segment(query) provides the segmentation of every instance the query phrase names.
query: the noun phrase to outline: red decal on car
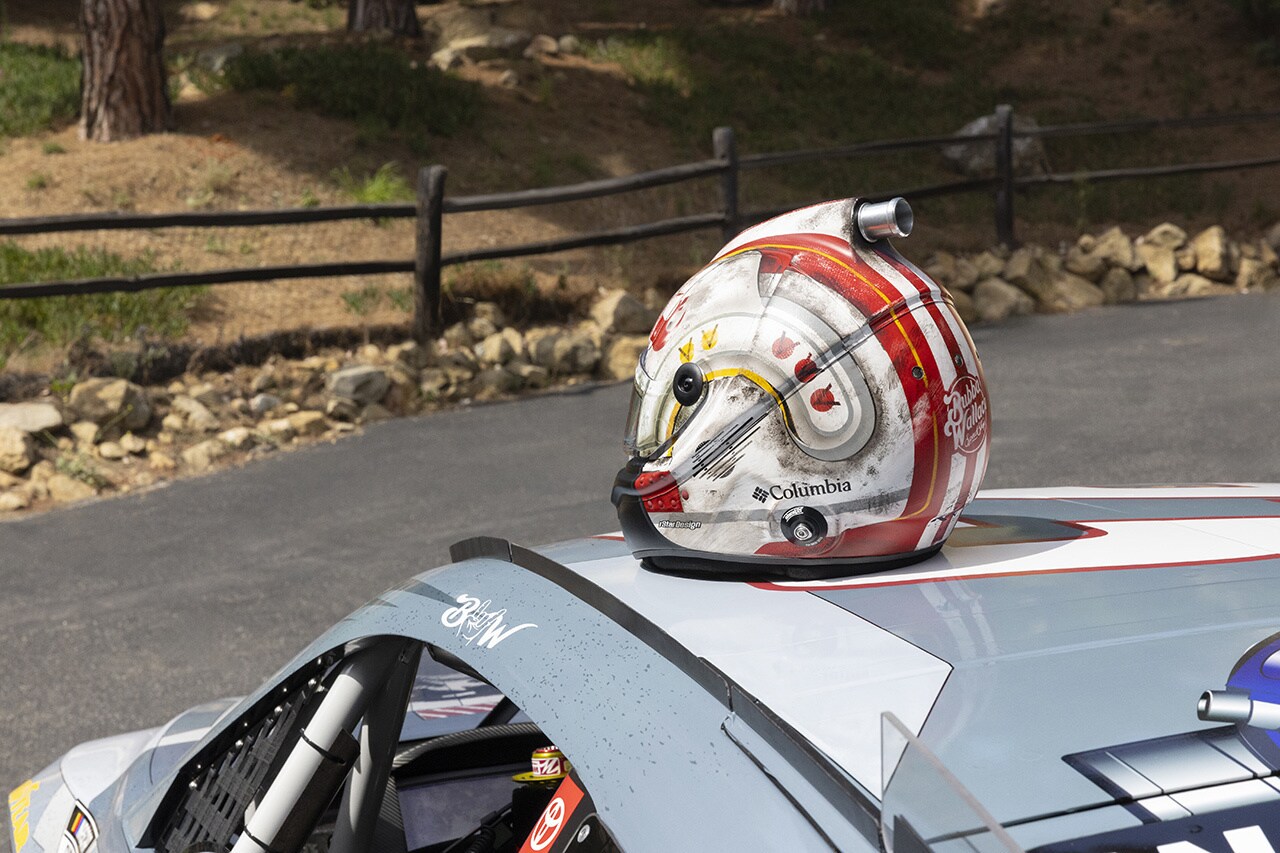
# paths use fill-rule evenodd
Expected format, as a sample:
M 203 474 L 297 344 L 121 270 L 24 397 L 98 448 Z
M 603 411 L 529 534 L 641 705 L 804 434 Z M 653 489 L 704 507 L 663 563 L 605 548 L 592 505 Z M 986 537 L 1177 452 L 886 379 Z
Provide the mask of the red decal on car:
M 566 777 L 561 783 L 521 848 L 519 853 L 543 853 L 550 850 L 583 798 L 583 792 L 570 777 Z

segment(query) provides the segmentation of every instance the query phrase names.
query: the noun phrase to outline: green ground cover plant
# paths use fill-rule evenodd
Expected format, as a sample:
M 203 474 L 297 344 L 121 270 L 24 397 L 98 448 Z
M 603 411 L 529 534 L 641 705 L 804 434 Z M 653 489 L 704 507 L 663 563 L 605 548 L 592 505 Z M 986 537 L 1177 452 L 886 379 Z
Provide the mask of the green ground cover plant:
M 192 311 L 198 306 L 205 288 L 162 288 L 135 293 L 121 293 L 0 300 L 0 369 L 15 351 L 44 344 L 62 346 L 85 336 L 115 342 L 144 332 L 151 337 L 176 338 L 186 331 Z M 27 250 L 10 241 L 0 241 L 0 288 L 14 283 L 143 274 L 155 270 L 154 258 L 144 257 L 129 259 L 100 250 L 80 247 L 70 250 L 55 248 Z
M 248 51 L 229 61 L 225 72 L 228 85 L 237 91 L 264 90 L 281 93 L 302 108 L 356 121 L 374 137 L 379 131 L 398 133 L 411 147 L 424 148 L 429 135 L 449 136 L 474 123 L 482 102 L 478 87 L 427 65 L 414 62 L 405 53 L 387 45 L 365 44 L 359 45 L 308 47 L 285 47 L 271 51 Z
M 0 42 L 0 137 L 14 137 L 40 132 L 74 120 L 78 112 L 81 65 L 79 59 L 57 48 Z
M 1080 26 L 1050 5 L 1021 3 L 969 30 L 962 29 L 951 5 L 929 0 L 870 0 L 857 4 L 839 4 L 792 29 L 718 20 L 663 30 L 618 32 L 587 47 L 591 58 L 617 63 L 644 95 L 650 121 L 668 127 L 692 155 L 705 153 L 716 125 L 733 125 L 741 154 L 844 145 L 858 142 L 948 134 L 1003 102 L 1034 111 L 1041 124 L 1094 121 L 1102 118 L 1086 97 L 1066 107 L 1045 100 L 1031 82 L 1015 87 L 994 85 L 987 74 L 995 60 L 1024 40 Z M 743 207 L 810 202 L 819 198 L 902 190 L 961 179 L 936 151 L 920 150 L 800 164 L 746 173 L 742 179 Z M 1142 184 L 1108 183 L 1039 190 L 1018 197 L 1018 216 L 1023 219 L 1069 223 L 1081 227 L 1118 219 L 1139 219 L 1169 211 L 1190 214 L 1220 207 L 1222 196 L 1211 181 L 1190 176 Z M 1050 140 L 1046 163 L 1053 172 L 1194 161 L 1205 149 L 1191 137 L 1165 133 L 1133 133 Z M 991 195 L 982 193 L 922 201 L 934 222 L 990 218 Z M 1193 80 L 1188 79 L 1185 113 L 1201 112 Z
M 388 161 L 367 177 L 356 177 L 346 166 L 334 172 L 333 177 L 339 188 L 358 203 L 372 204 L 411 200 L 415 197 L 414 190 L 402 173 L 399 165 Z

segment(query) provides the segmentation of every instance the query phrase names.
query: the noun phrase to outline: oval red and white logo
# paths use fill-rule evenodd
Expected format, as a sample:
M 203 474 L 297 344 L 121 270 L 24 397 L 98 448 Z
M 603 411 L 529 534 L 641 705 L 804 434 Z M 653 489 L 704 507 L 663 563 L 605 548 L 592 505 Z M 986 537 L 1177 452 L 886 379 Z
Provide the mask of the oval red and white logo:
M 534 851 L 542 851 L 549 847 L 555 840 L 563 826 L 566 814 L 566 806 L 562 797 L 555 797 L 547 806 L 531 833 L 528 840 L 529 847 Z
M 974 376 L 965 374 L 958 377 L 943 397 L 943 403 L 946 409 L 946 419 L 943 433 L 952 439 L 957 449 L 966 454 L 976 453 L 986 440 L 988 425 L 988 404 L 980 382 Z

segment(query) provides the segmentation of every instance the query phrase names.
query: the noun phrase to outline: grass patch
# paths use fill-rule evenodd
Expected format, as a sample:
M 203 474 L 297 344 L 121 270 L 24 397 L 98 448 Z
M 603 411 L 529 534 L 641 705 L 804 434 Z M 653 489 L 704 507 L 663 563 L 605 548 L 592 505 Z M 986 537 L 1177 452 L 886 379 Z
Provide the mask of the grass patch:
M 249 51 L 228 61 L 225 73 L 228 84 L 237 91 L 262 90 L 280 92 L 301 107 L 337 117 L 351 119 L 373 132 L 383 130 L 400 134 L 406 143 L 421 150 L 430 135 L 448 136 L 473 123 L 480 107 L 479 87 L 430 67 L 413 62 L 402 52 L 385 45 L 367 44 L 330 47 L 287 47 L 272 51 Z
M 520 326 L 551 322 L 562 322 L 566 316 L 584 316 L 591 294 L 582 292 L 572 293 L 562 288 L 540 289 L 532 271 L 527 267 L 490 260 L 449 267 L 445 272 L 442 283 L 442 312 L 446 325 L 470 318 L 472 305 L 477 302 L 493 302 L 498 304 L 509 321 Z
M 113 341 L 134 337 L 144 330 L 148 335 L 169 338 L 180 336 L 187 328 L 191 311 L 197 306 L 205 288 L 169 288 L 140 292 L 0 300 L 0 368 L 13 352 L 42 344 L 63 345 L 88 336 Z M 0 287 L 14 283 L 142 274 L 156 269 L 151 257 L 128 259 L 100 250 L 78 248 L 70 251 L 56 248 L 29 251 L 8 240 L 0 243 Z
M 55 469 L 59 473 L 80 481 L 96 489 L 102 489 L 112 484 L 109 479 L 103 476 L 86 454 L 78 453 L 72 456 L 64 455 L 58 457 L 55 461 Z
M 383 289 L 371 284 L 361 288 L 344 292 L 341 297 L 347 309 L 358 316 L 363 317 L 367 316 L 380 307 L 385 301 L 398 311 L 407 312 L 413 310 L 413 295 L 410 288 L 401 288 Z
M 415 194 L 413 188 L 402 174 L 399 165 L 393 162 L 388 162 L 379 167 L 374 173 L 364 178 L 355 177 L 348 168 L 344 167 L 334 172 L 333 177 L 339 188 L 354 200 L 360 203 L 385 203 L 415 199 Z
M 195 209 L 209 208 L 219 196 L 230 195 L 234 187 L 236 176 L 229 166 L 215 159 L 209 158 L 197 176 L 196 185 L 186 199 L 186 205 Z
M 0 137 L 29 135 L 70 122 L 75 119 L 79 111 L 81 62 L 61 49 L 21 44 L 0 43 Z
M 951 133 L 1002 103 L 1011 103 L 1043 124 L 1123 118 L 1098 114 L 1093 100 L 1082 97 L 1066 110 L 1029 80 L 1010 86 L 993 85 L 989 72 L 999 57 L 1030 41 L 1086 37 L 1068 13 L 1053 4 L 1011 3 L 1003 13 L 963 30 L 953 4 L 931 0 L 866 0 L 857 4 L 837 3 L 815 18 L 770 24 L 717 20 L 663 30 L 621 32 L 587 49 L 592 59 L 617 63 L 643 95 L 648 121 L 669 127 L 690 157 L 706 156 L 714 127 L 727 124 L 737 130 L 740 153 L 747 154 Z M 742 210 L 898 190 L 955 180 L 960 177 L 931 149 L 816 162 L 748 172 L 742 176 Z M 1189 178 L 1047 190 L 1018 195 L 1018 219 L 1085 224 L 1218 210 L 1221 194 L 1206 178 Z M 1195 161 L 1208 150 L 1191 135 L 1136 133 L 1048 140 L 1048 162 L 1055 172 Z M 937 221 L 990 220 L 991 196 L 975 194 L 929 201 Z M 1207 78 L 1191 68 L 1170 79 L 1183 112 L 1201 112 Z

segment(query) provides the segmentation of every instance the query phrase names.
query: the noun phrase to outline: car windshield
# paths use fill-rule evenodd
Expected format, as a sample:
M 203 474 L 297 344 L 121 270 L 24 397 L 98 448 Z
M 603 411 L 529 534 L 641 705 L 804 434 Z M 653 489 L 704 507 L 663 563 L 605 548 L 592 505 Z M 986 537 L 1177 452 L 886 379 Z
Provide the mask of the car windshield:
M 423 653 L 412 689 L 400 736 L 402 742 L 431 738 L 475 728 L 504 698 L 502 693 L 492 686 L 469 675 L 457 671 Z M 520 711 L 510 722 L 527 722 L 529 718 Z

